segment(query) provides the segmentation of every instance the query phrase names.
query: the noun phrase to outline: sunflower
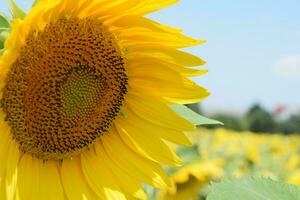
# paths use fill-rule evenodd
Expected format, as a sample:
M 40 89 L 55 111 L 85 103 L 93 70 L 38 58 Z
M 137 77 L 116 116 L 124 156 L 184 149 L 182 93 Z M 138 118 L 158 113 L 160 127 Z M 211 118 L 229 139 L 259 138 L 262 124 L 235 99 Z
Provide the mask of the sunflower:
M 145 193 L 141 189 L 142 182 L 158 188 L 170 187 L 170 181 L 160 165 L 178 166 L 182 162 L 165 142 L 167 141 L 184 145 L 190 144 L 184 133 L 195 129 L 195 125 L 178 115 L 169 106 L 197 102 L 208 96 L 208 92 L 191 81 L 187 76 L 199 76 L 207 71 L 190 68 L 204 64 L 204 61 L 178 49 L 200 44 L 204 42 L 182 35 L 180 30 L 157 23 L 143 16 L 149 13 L 161 9 L 178 1 L 175 0 L 39 0 L 24 18 L 14 19 L 4 46 L 5 51 L 0 58 L 0 80 L 1 94 L 0 127 L 0 199 L 10 200 L 14 199 L 23 200 L 47 199 L 51 200 L 74 199 L 90 200 L 101 199 L 146 199 Z
M 204 193 L 201 191 L 205 190 L 209 182 L 212 181 L 220 180 L 223 174 L 223 170 L 224 160 L 222 159 L 216 159 L 214 160 L 198 161 L 194 163 L 188 165 L 180 169 L 171 176 L 172 180 L 172 186 L 166 190 L 162 190 L 158 195 L 158 200 L 195 200 L 200 199 L 199 196 Z

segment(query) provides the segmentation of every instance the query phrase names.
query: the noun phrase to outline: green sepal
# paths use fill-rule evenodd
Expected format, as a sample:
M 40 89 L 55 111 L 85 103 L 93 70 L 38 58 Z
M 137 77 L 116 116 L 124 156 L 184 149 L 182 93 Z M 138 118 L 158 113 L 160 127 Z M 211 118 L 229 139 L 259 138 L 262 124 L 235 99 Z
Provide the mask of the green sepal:
M 9 17 L 5 14 L 0 12 L 0 55 L 2 55 L 4 46 L 4 43 L 9 33 L 10 27 L 10 21 Z
M 0 31 L 4 29 L 9 29 L 10 27 L 10 21 L 9 17 L 5 14 L 0 12 Z
M 183 105 L 177 105 L 173 104 L 175 105 L 170 105 L 171 109 L 175 111 L 178 114 L 187 120 L 196 125 L 214 124 L 218 124 L 223 125 L 223 123 L 213 119 L 210 119 L 199 114 L 195 112 Z
M 16 0 L 8 0 L 8 6 L 11 13 L 14 19 L 23 19 L 26 15 L 25 11 L 23 11 L 15 1 Z
M 4 42 L 8 36 L 9 35 L 9 31 L 7 30 L 5 30 L 1 31 L 0 29 L 0 42 L 3 43 L 4 43 Z
M 259 178 L 247 177 L 240 180 L 230 180 L 224 181 L 220 183 L 213 183 L 210 187 L 210 192 L 206 200 L 266 200 L 300 200 L 300 188 L 293 185 L 290 185 L 286 183 L 272 180 L 268 178 Z
M 3 51 L 0 51 L 0 55 L 2 55 L 3 52 L 1 52 L 4 51 L 4 43 L 9 34 L 9 29 L 0 29 L 0 50 L 1 50 Z

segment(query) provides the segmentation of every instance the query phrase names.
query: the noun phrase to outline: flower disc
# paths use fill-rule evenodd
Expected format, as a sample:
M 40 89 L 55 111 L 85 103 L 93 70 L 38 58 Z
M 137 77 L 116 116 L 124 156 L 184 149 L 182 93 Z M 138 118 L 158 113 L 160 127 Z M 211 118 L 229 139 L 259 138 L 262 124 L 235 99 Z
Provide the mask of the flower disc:
M 13 135 L 20 145 L 21 150 L 42 159 L 61 159 L 77 155 L 92 144 L 109 129 L 114 119 L 119 112 L 127 90 L 127 78 L 125 66 L 125 61 L 112 33 L 96 19 L 90 18 L 81 19 L 73 17 L 61 17 L 57 21 L 50 23 L 41 31 L 33 31 L 27 36 L 25 44 L 8 74 L 3 92 L 2 107 L 6 114 L 6 120 L 11 127 Z

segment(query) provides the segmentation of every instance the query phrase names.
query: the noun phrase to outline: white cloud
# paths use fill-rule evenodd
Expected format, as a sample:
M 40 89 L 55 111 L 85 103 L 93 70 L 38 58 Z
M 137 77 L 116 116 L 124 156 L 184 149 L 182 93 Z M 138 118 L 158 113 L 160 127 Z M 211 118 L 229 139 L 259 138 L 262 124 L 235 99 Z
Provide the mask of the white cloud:
M 280 76 L 293 79 L 297 79 L 300 78 L 300 55 L 291 55 L 287 56 L 284 56 L 280 58 L 274 66 L 274 68 L 273 68 L 275 73 Z

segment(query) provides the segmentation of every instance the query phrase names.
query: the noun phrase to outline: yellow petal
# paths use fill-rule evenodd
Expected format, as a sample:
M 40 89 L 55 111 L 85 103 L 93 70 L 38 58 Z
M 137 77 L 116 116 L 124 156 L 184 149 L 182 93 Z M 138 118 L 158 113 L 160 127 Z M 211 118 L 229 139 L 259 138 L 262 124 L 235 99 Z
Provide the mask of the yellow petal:
M 21 200 L 31 199 L 34 200 L 39 200 L 40 198 L 39 193 L 38 195 L 39 187 L 39 178 L 40 170 L 39 172 L 38 162 L 33 161 L 33 159 L 31 155 L 29 155 L 25 154 L 21 159 L 19 166 L 17 189 L 18 197 Z
M 63 9 L 65 13 L 68 13 L 68 15 L 76 16 L 80 13 L 77 12 L 79 12 L 79 8 L 82 4 L 82 1 L 77 0 L 77 1 L 75 4 L 73 0 L 64 0 L 63 2 L 62 0 L 63 6 L 64 4 Z M 86 0 L 88 1 L 90 0 Z
M 119 134 L 125 143 L 129 146 L 135 151 L 142 155 L 147 157 L 156 162 L 172 166 L 181 166 L 181 160 L 160 138 L 158 134 L 147 129 L 143 125 L 145 124 L 137 124 L 141 121 L 137 121 L 131 116 L 130 112 L 125 112 L 126 117 L 123 120 L 121 117 L 116 120 L 116 126 Z
M 120 18 L 112 22 L 111 24 L 115 30 L 119 32 L 126 31 L 126 29 L 131 28 L 135 28 L 143 30 L 151 30 L 158 31 L 167 32 L 174 33 L 172 32 L 179 33 L 181 32 L 181 29 L 179 29 L 175 28 L 160 24 L 154 21 L 141 16 L 135 16 L 127 15 L 125 16 Z
M 141 126 L 149 132 L 158 136 L 164 139 L 174 143 L 188 146 L 191 145 L 191 142 L 183 132 L 181 131 L 176 130 L 157 125 L 148 121 L 143 119 L 137 115 L 132 111 L 130 109 L 126 109 L 126 105 L 124 105 L 122 111 L 124 114 L 127 121 L 129 113 L 132 119 L 133 117 L 132 121 L 134 121 L 136 125 L 141 127 Z
M 162 48 L 161 46 L 157 46 L 153 45 L 152 47 L 147 46 L 147 47 L 143 46 L 139 46 L 128 48 L 128 51 L 127 56 L 130 58 L 135 58 L 142 55 L 151 57 L 152 58 L 159 58 L 165 60 L 172 60 L 173 62 L 183 66 L 195 66 L 204 65 L 206 62 L 198 57 L 186 52 L 172 48 Z
M 6 178 L 5 180 L 5 174 L 3 174 L 0 178 L 0 198 L 1 200 L 4 199 L 2 200 L 6 199 L 5 183 Z
M 18 170 L 18 165 L 20 154 L 18 146 L 14 140 L 13 139 L 9 147 L 9 149 L 7 154 L 6 167 L 6 180 L 5 184 L 6 188 L 6 200 L 14 200 L 15 198 L 16 186 L 17 182 Z
M 129 84 L 131 91 L 140 94 L 167 98 L 178 99 L 180 104 L 187 103 L 192 103 L 200 101 L 207 97 L 209 94 L 207 90 L 199 86 L 192 81 L 186 78 L 176 71 L 167 66 L 163 66 L 163 64 L 157 65 L 153 65 L 146 63 L 142 66 L 129 62 L 128 66 Z M 173 103 L 177 103 L 176 101 Z
M 94 1 L 88 6 L 79 13 L 79 16 L 84 16 L 84 17 L 88 16 L 92 16 L 98 18 L 104 18 L 112 16 L 116 17 L 117 16 L 121 15 L 126 12 L 126 11 L 136 7 L 139 7 L 140 4 L 145 3 L 141 0 L 130 0 L 132 1 L 124 0 L 116 0 L 112 1 L 104 0 L 97 0 L 99 1 Z
M 1 129 L 0 138 L 0 199 L 6 199 L 6 173 L 5 173 L 7 166 L 6 164 L 7 160 L 7 153 L 9 149 L 11 143 L 13 142 L 11 138 L 10 137 L 10 130 L 8 126 L 6 124 L 4 120 L 4 115 L 1 111 L 0 116 L 0 131 Z
M 104 148 L 107 152 L 109 156 L 115 163 L 119 167 L 128 174 L 131 174 L 132 178 L 136 178 L 154 186 L 158 188 L 165 188 L 170 185 L 170 181 L 161 166 L 152 161 L 140 156 L 127 147 L 121 139 L 113 128 L 108 134 L 104 134 L 101 139 L 103 143 Z
M 128 194 L 130 194 L 139 199 L 146 199 L 146 195 L 142 189 L 141 190 L 141 185 L 139 181 L 133 178 L 132 179 L 132 175 L 127 173 L 119 168 L 108 156 L 104 149 L 103 144 L 99 142 L 95 144 L 96 156 L 98 157 L 95 159 L 100 159 L 104 162 L 105 162 L 107 166 L 111 171 L 119 184 L 120 187 Z
M 0 136 L 0 179 L 2 179 L 2 175 L 3 175 L 5 170 L 6 170 L 7 154 L 10 144 L 12 143 L 12 139 L 10 134 L 10 130 L 5 123 L 1 115 L 0 123 L 1 123 L 0 127 L 1 131 Z
M 172 70 L 173 73 L 168 74 L 168 75 L 176 77 L 180 79 L 182 75 L 183 76 L 197 76 L 205 74 L 208 70 L 201 70 L 188 68 L 181 65 L 180 65 L 170 58 L 162 55 L 161 57 L 153 57 L 155 56 L 155 52 L 153 52 L 153 55 L 146 55 L 146 56 L 134 54 L 129 56 L 127 56 L 128 60 L 127 67 L 128 65 L 129 72 L 133 72 L 131 74 L 133 77 L 136 73 L 138 77 L 139 76 L 147 76 L 151 75 L 147 73 L 147 69 L 149 69 L 152 73 L 156 71 L 156 72 L 160 72 L 161 71 L 165 68 L 168 70 Z M 141 68 L 146 68 L 145 72 L 141 74 Z M 176 72 L 178 73 L 174 73 L 174 71 Z M 180 75 L 180 77 L 177 76 Z M 167 73 L 169 72 L 164 72 Z
M 151 98 L 137 96 L 137 95 L 128 94 L 126 98 L 126 105 L 137 115 L 143 119 L 158 125 L 164 127 L 181 131 L 188 131 L 195 130 L 195 125 L 194 125 L 185 119 L 181 117 L 167 106 L 167 104 L 156 98 L 152 97 Z
M 132 10 L 132 11 L 127 13 L 128 15 L 132 14 L 133 15 L 143 15 L 159 10 L 172 5 L 180 1 L 178 0 L 152 0 L 150 1 L 145 1 L 147 2 L 143 7 L 136 9 Z
M 39 172 L 40 172 L 39 177 L 39 197 L 43 196 L 43 200 L 64 200 L 64 193 L 60 177 L 59 166 L 57 161 L 46 161 L 44 164 L 42 160 L 39 160 L 34 162 L 38 162 Z M 34 171 L 31 172 L 34 173 Z
M 77 157 L 73 159 L 65 159 L 62 164 L 61 173 L 64 190 L 68 199 L 73 200 L 96 200 L 100 198 L 89 186 L 86 181 L 81 168 L 81 162 L 79 157 Z
M 132 93 L 139 94 L 145 96 L 153 96 L 157 98 L 162 97 L 170 102 L 177 104 L 189 104 L 198 102 L 204 99 L 209 96 L 209 92 L 205 89 L 197 85 L 191 81 L 187 79 L 178 80 L 178 82 L 171 81 L 166 78 L 163 80 L 155 78 L 137 77 L 139 78 L 132 77 L 129 82 L 129 85 L 131 89 Z
M 132 28 L 122 32 L 118 35 L 120 44 L 125 47 L 130 49 L 131 48 L 136 46 L 153 45 L 159 45 L 163 47 L 167 46 L 168 47 L 178 48 L 182 48 L 201 44 L 205 42 L 204 40 L 196 40 L 189 37 L 185 36 L 180 33 L 167 33 L 151 31 L 141 31 L 140 29 L 136 28 Z
M 114 177 L 109 169 L 107 163 L 103 161 L 105 160 L 99 159 L 97 157 L 93 149 L 83 153 L 81 157 L 82 160 L 82 164 L 83 172 L 85 176 L 87 181 L 91 187 L 102 199 L 113 200 L 117 199 L 124 200 L 125 200 L 125 197 L 120 188 L 115 181 Z
M 194 69 L 184 68 L 182 69 L 178 69 L 178 73 L 179 72 L 185 76 L 192 77 L 197 76 L 197 77 L 205 74 L 209 71 L 207 70 L 200 70 Z

